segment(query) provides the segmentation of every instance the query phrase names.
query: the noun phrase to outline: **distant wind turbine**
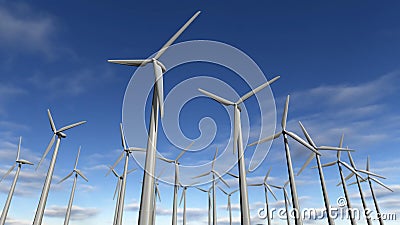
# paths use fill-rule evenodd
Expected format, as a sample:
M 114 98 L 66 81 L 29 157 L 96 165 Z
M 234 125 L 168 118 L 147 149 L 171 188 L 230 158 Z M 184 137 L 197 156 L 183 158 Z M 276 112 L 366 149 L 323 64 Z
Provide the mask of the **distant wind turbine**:
M 68 225 L 69 223 L 71 212 L 74 196 L 76 186 L 78 175 L 82 177 L 87 183 L 88 181 L 88 180 L 86 176 L 78 169 L 77 168 L 78 161 L 80 153 L 81 147 L 79 147 L 77 156 L 75 162 L 73 171 L 71 172 L 65 177 L 58 182 L 58 185 L 67 179 L 75 173 L 73 184 L 72 188 L 68 205 L 65 217 L 64 224 L 64 225 Z
M 183 188 L 181 197 L 179 205 L 181 205 L 183 200 L 183 225 L 186 225 L 186 192 L 189 187 L 193 187 L 193 185 L 197 184 L 197 182 L 189 185 L 184 185 L 180 183 L 179 185 Z
M 113 168 L 115 168 L 125 155 L 125 160 L 124 164 L 123 177 L 121 184 L 121 188 L 118 201 L 119 203 L 117 221 L 117 225 L 121 225 L 122 224 L 123 212 L 124 203 L 126 186 L 126 177 L 128 170 L 129 155 L 134 151 L 140 151 L 142 152 L 147 151 L 144 148 L 130 147 L 127 146 L 126 142 L 122 123 L 120 123 L 120 131 L 122 147 L 123 147 L 123 151 L 119 157 L 110 169 L 106 175 L 110 173 Z
M 158 158 L 168 163 L 173 163 L 174 165 L 175 170 L 174 171 L 174 187 L 173 204 L 172 221 L 172 225 L 176 225 L 177 223 L 177 216 L 178 196 L 178 192 L 180 184 L 179 177 L 179 161 L 178 161 L 188 149 L 192 146 L 194 142 L 193 142 L 188 146 L 177 156 L 175 160 L 173 160 L 167 159 L 163 157 L 160 157 Z
M 358 182 L 359 181 L 349 184 L 350 185 L 361 182 L 365 182 L 368 181 L 371 193 L 374 203 L 380 225 L 384 225 L 384 223 L 383 219 L 381 215 L 380 209 L 377 201 L 371 181 L 373 181 L 383 187 L 392 192 L 393 192 L 393 190 L 387 186 L 382 183 L 382 182 L 371 176 L 375 176 L 377 177 L 384 178 L 384 177 L 374 173 L 370 172 L 370 168 L 369 157 L 368 155 L 367 160 L 366 170 L 356 170 L 359 172 L 364 173 L 368 176 L 367 177 L 362 179 Z M 354 175 L 355 174 L 351 174 L 350 173 L 349 178 Z
M 207 190 L 197 187 L 194 187 L 197 189 L 208 194 L 208 225 L 211 225 L 211 210 L 212 206 L 211 193 L 210 193 L 212 189 L 212 186 Z
M 295 182 L 293 169 L 290 151 L 287 136 L 289 136 L 315 153 L 315 154 L 320 155 L 320 153 L 316 150 L 309 144 L 302 139 L 294 133 L 286 129 L 287 118 L 289 103 L 290 96 L 288 94 L 286 101 L 283 113 L 281 124 L 282 130 L 274 135 L 264 138 L 249 145 L 250 146 L 263 143 L 277 138 L 281 135 L 283 136 L 287 165 L 288 172 L 292 199 L 293 204 L 295 221 L 295 225 L 302 225 L 303 223 L 302 218 L 300 214 L 300 207 L 298 199 L 297 190 Z
M 325 207 L 327 217 L 329 225 L 334 225 L 335 223 L 331 213 L 331 207 L 328 194 L 326 187 L 320 156 L 312 152 L 302 167 L 297 174 L 297 176 L 301 174 L 301 173 L 309 164 L 314 157 L 315 157 L 319 174 L 320 181 Z M 308 142 L 313 148 L 316 151 L 321 150 L 325 150 L 346 151 L 353 151 L 355 150 L 351 150 L 342 148 L 326 146 L 317 147 L 316 145 L 301 122 L 299 120 L 299 124 Z
M 337 151 L 337 160 L 329 163 L 323 164 L 322 167 L 328 167 L 337 164 L 339 171 L 339 172 L 341 179 L 343 189 L 345 196 L 349 214 L 351 223 L 352 225 L 356 225 L 357 224 L 355 219 L 353 213 L 350 201 L 350 198 L 348 194 L 346 185 L 345 180 L 342 169 L 342 165 L 355 174 L 359 177 L 362 178 L 352 167 L 345 162 L 340 159 L 341 151 Z M 339 148 L 342 148 L 343 143 L 344 135 L 342 135 L 339 145 Z
M 33 165 L 34 164 L 26 160 L 22 159 L 19 158 L 20 154 L 21 145 L 22 139 L 20 136 L 19 141 L 17 153 L 16 160 L 14 164 L 5 174 L 0 180 L 0 182 L 11 173 L 11 172 L 17 165 L 18 164 L 17 170 L 15 173 L 13 182 L 11 185 L 9 193 L 0 218 L 0 225 L 4 225 L 5 223 L 8 212 L 11 202 L 14 192 L 19 175 L 21 168 L 23 164 Z
M 66 138 L 67 135 L 63 132 L 67 130 L 80 125 L 86 123 L 86 121 L 79 122 L 69 125 L 63 127 L 57 130 L 49 109 L 47 111 L 50 124 L 51 128 L 53 132 L 53 136 L 50 141 L 50 142 L 45 151 L 36 169 L 40 166 L 46 156 L 49 152 L 53 145 L 56 137 L 57 139 L 51 161 L 48 170 L 46 178 L 38 205 L 33 223 L 33 225 L 41 225 L 47 200 L 48 195 L 53 174 L 60 143 L 62 138 Z
M 119 175 L 110 165 L 109 167 L 114 175 L 118 179 L 116 187 L 114 192 L 113 199 L 115 199 L 115 197 L 118 193 L 114 215 L 114 220 L 113 224 L 115 225 L 117 224 L 117 220 L 120 209 L 119 208 L 120 206 L 119 201 L 121 197 L 120 195 L 121 191 L 121 184 L 124 177 Z M 128 171 L 127 174 L 129 174 L 137 169 L 135 169 L 135 168 Z
M 271 218 L 269 208 L 268 195 L 268 191 L 270 192 L 275 199 L 276 201 L 277 199 L 269 184 L 268 185 L 267 180 L 271 171 L 271 168 L 270 168 L 267 173 L 265 177 L 264 178 L 263 183 L 249 184 L 249 186 L 264 186 L 265 199 L 265 203 L 266 209 L 268 225 L 271 225 Z
M 290 214 L 288 207 L 289 205 L 290 207 L 290 202 L 288 194 L 286 190 L 286 186 L 289 184 L 289 180 L 285 182 L 283 186 L 275 186 L 277 185 L 270 184 L 270 186 L 275 188 L 280 189 L 283 191 L 285 207 L 286 213 L 286 217 L 287 225 L 290 225 L 290 218 L 289 214 Z
M 281 77 L 278 76 L 252 90 L 241 97 L 235 102 L 230 101 L 202 89 L 199 89 L 199 91 L 216 101 L 226 106 L 234 106 L 234 138 L 233 151 L 235 154 L 235 149 L 237 149 L 238 165 L 239 173 L 239 184 L 240 196 L 241 224 L 244 225 L 250 225 L 250 214 L 247 189 L 246 172 L 243 146 L 240 114 L 241 110 L 239 105 L 252 96 L 277 80 Z
M 227 210 L 229 210 L 229 224 L 232 225 L 232 212 L 231 199 L 231 195 L 237 192 L 240 189 L 237 189 L 229 193 L 225 191 L 220 187 L 218 185 L 218 187 L 227 197 Z
M 154 214 L 152 206 L 154 202 L 154 176 L 156 161 L 156 155 L 158 123 L 159 110 L 162 118 L 164 114 L 163 74 L 166 70 L 165 66 L 158 60 L 162 55 L 170 46 L 196 18 L 201 13 L 198 11 L 183 25 L 157 53 L 152 59 L 126 60 L 109 60 L 107 62 L 125 65 L 138 67 L 147 65 L 148 63 L 152 63 L 154 68 L 155 81 L 150 118 L 149 130 L 146 154 L 144 173 L 142 187 L 141 199 L 139 212 L 138 225 L 149 225 L 150 222 Z
M 213 218 L 213 225 L 216 225 L 217 223 L 217 219 L 216 200 L 216 177 L 218 177 L 228 188 L 229 186 L 229 185 L 222 177 L 218 172 L 214 170 L 215 163 L 218 152 L 218 148 L 217 147 L 212 163 L 212 167 L 210 171 L 199 175 L 193 178 L 197 178 L 209 175 L 210 174 L 212 174 L 212 197 Z

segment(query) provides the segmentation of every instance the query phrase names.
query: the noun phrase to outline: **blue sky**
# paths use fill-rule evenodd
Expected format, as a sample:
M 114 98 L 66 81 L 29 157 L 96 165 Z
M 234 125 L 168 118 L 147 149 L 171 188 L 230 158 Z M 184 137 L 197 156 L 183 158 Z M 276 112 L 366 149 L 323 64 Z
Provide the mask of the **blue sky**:
M 15 158 L 19 135 L 23 136 L 21 156 L 37 164 L 51 137 L 46 111 L 50 107 L 57 127 L 81 120 L 88 120 L 86 124 L 68 131 L 68 137 L 62 141 L 44 220 L 45 224 L 60 224 L 63 220 L 72 180 L 59 184 L 55 183 L 71 171 L 78 148 L 82 146 L 79 168 L 88 176 L 89 183 L 79 179 L 71 224 L 111 224 L 115 202 L 111 199 L 116 181 L 112 176 L 105 177 L 106 165 L 113 164 L 121 150 L 119 132 L 125 92 L 135 69 L 106 63 L 109 58 L 146 58 L 157 51 L 186 20 L 198 10 L 203 11 L 177 41 L 202 40 L 213 40 L 233 46 L 248 55 L 258 66 L 268 79 L 280 74 L 280 79 L 271 86 L 276 105 L 276 120 L 280 121 L 283 105 L 287 94 L 291 95 L 288 123 L 289 129 L 301 134 L 297 122 L 301 120 L 318 145 L 337 145 L 341 134 L 345 132 L 345 145 L 357 150 L 353 155 L 358 167 L 364 168 L 367 155 L 371 155 L 371 169 L 387 177 L 383 182 L 396 191 L 390 194 L 376 185 L 382 211 L 400 216 L 399 203 L 392 200 L 400 198 L 399 154 L 396 148 L 400 143 L 399 118 L 400 73 L 399 69 L 400 45 L 399 2 L 389 1 L 383 4 L 374 1 L 296 2 L 232 2 L 226 4 L 207 1 L 199 3 L 183 2 L 90 2 L 12 1 L 0 1 L 0 172 L 5 173 Z M 212 117 L 217 127 L 217 135 L 211 144 L 202 151 L 189 153 L 182 157 L 182 165 L 197 165 L 210 160 L 216 146 L 225 147 L 230 129 L 229 116 L 233 111 L 203 97 L 197 97 L 188 102 L 179 115 L 179 127 L 189 140 L 200 137 L 199 123 L 203 117 Z M 9 213 L 9 224 L 31 224 L 39 198 L 50 156 L 37 171 L 28 166 L 23 168 Z M 230 85 L 241 95 L 251 89 L 229 69 L 207 63 L 194 63 L 174 68 L 165 75 L 165 97 L 176 86 L 188 79 L 205 75 L 216 78 Z M 279 185 L 287 180 L 282 139 L 274 141 L 267 157 L 255 171 L 247 176 L 250 183 L 260 181 L 269 167 L 273 166 L 270 182 Z M 308 168 L 297 179 L 301 207 L 323 208 L 316 170 Z M 137 221 L 137 210 L 143 173 L 137 171 L 129 175 L 124 222 L 131 223 Z M 188 189 L 188 224 L 206 224 L 207 195 L 194 190 Z M 172 186 L 161 183 L 162 202 L 158 204 L 158 225 L 170 221 Z M 339 179 L 336 167 L 324 170 L 332 205 L 336 205 L 336 199 L 344 194 L 335 186 Z M 245 105 L 250 117 L 249 142 L 257 140 L 252 131 L 259 126 L 260 116 L 255 99 L 250 99 Z M 301 167 L 310 152 L 290 141 L 295 171 Z M 158 149 L 166 156 L 173 158 L 180 153 L 164 134 L 160 134 Z M 263 189 L 251 186 L 249 198 L 253 217 L 262 203 Z M 226 197 L 218 191 L 218 223 L 227 224 Z M 0 184 L 0 204 L 4 205 L 12 175 Z M 232 196 L 235 220 L 239 221 L 238 194 Z M 356 189 L 353 185 L 350 190 L 355 207 L 361 205 Z M 325 153 L 322 162 L 330 162 L 335 158 L 333 153 Z M 282 207 L 282 197 L 277 190 L 279 201 L 273 203 L 274 207 Z M 145 141 L 136 141 L 129 144 L 145 148 Z M 249 148 L 245 155 L 248 164 L 254 148 Z M 147 119 L 150 107 L 147 103 L 144 113 Z M 307 221 L 307 224 L 325 224 L 321 221 Z M 235 180 L 226 178 L 235 190 Z M 139 167 L 134 161 L 130 161 L 130 168 Z M 203 89 L 211 90 L 216 87 L 211 84 Z M 373 207 L 372 199 L 368 198 L 368 206 Z M 169 167 L 165 176 L 172 176 Z M 116 170 L 122 171 L 121 164 Z M 167 124 L 175 121 L 162 121 Z

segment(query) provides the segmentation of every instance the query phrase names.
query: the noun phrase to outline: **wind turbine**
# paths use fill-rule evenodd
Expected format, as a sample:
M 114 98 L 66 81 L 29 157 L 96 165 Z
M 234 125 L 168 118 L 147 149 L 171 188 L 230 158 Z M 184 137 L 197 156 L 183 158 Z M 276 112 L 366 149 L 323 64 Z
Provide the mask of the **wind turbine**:
M 289 183 L 289 180 L 285 182 L 283 186 L 278 186 L 271 184 L 269 185 L 275 188 L 280 189 L 283 191 L 284 199 L 286 214 L 287 225 L 290 225 L 290 221 L 289 212 L 288 206 L 290 205 L 290 202 L 287 191 L 286 192 L 286 187 Z
M 194 184 L 197 184 L 197 182 L 189 185 L 184 185 L 180 183 L 178 184 L 183 188 L 181 197 L 179 205 L 181 205 L 183 200 L 184 205 L 183 208 L 183 225 L 186 225 L 186 192 L 189 187 L 193 187 Z
M 212 189 L 212 186 L 207 190 L 201 188 L 195 187 L 196 188 L 199 190 L 208 194 L 208 225 L 211 225 L 211 210 L 212 206 L 211 193 L 210 193 Z
M 60 144 L 62 138 L 66 138 L 67 135 L 63 132 L 67 130 L 80 125 L 86 123 L 86 121 L 82 121 L 69 125 L 63 127 L 57 130 L 49 109 L 47 111 L 50 124 L 51 128 L 53 132 L 53 136 L 50 141 L 36 169 L 40 166 L 46 156 L 49 152 L 53 145 L 57 136 L 57 139 L 51 161 L 48 170 L 46 178 L 38 205 L 33 223 L 33 225 L 41 225 L 47 200 L 48 195 L 53 174 L 57 156 Z
M 290 96 L 288 95 L 286 99 L 285 107 L 283 113 L 281 124 L 282 130 L 274 135 L 265 138 L 250 144 L 249 147 L 254 145 L 263 143 L 277 138 L 281 135 L 283 136 L 287 165 L 288 172 L 290 184 L 291 193 L 294 211 L 295 219 L 295 225 L 303 225 L 302 219 L 300 213 L 300 208 L 298 200 L 297 189 L 295 183 L 294 174 L 292 164 L 291 156 L 287 136 L 289 136 L 309 149 L 315 153 L 315 154 L 320 155 L 320 153 L 314 149 L 311 145 L 306 142 L 293 132 L 287 130 L 286 127 L 287 118 L 289 102 Z
M 232 214 L 231 199 L 231 195 L 237 192 L 240 189 L 237 189 L 229 193 L 228 193 L 222 189 L 222 188 L 218 186 L 218 187 L 227 197 L 227 210 L 229 210 L 229 224 L 232 225 Z
M 367 177 L 360 180 L 360 181 L 357 178 L 357 182 L 359 186 L 359 182 L 366 182 L 368 180 L 369 185 L 372 197 L 373 197 L 373 199 L 376 211 L 377 211 L 377 215 L 380 225 L 384 225 L 383 219 L 382 219 L 379 206 L 375 195 L 374 190 L 372 186 L 372 182 L 370 181 L 373 181 L 378 184 L 390 191 L 392 192 L 394 191 L 387 186 L 382 183 L 382 182 L 371 176 L 376 176 L 381 178 L 385 178 L 381 176 L 374 173 L 370 172 L 370 168 L 369 157 L 368 155 L 367 160 L 366 170 L 355 170 L 364 173 L 368 176 Z M 348 185 L 351 185 L 357 183 L 355 182 L 350 184 Z M 354 176 L 350 174 L 349 177 Z
M 158 199 L 161 203 L 161 198 L 159 189 L 158 185 L 159 185 L 158 181 L 162 174 L 164 173 L 165 169 L 163 169 L 155 179 L 154 194 L 156 196 L 158 196 Z M 150 224 L 155 225 L 156 213 L 156 203 L 157 199 L 155 198 L 154 197 L 153 206 L 153 213 L 151 219 Z
M 355 219 L 353 213 L 351 205 L 349 196 L 348 194 L 346 185 L 345 180 L 342 169 L 342 165 L 362 179 L 362 177 L 350 166 L 345 162 L 343 161 L 341 161 L 340 157 L 341 151 L 337 151 L 337 160 L 329 163 L 323 164 L 322 167 L 328 167 L 337 164 L 339 171 L 339 172 L 341 179 L 342 185 L 346 200 L 349 214 L 350 216 L 350 220 L 352 225 L 356 225 L 357 224 Z M 344 136 L 344 134 L 343 134 L 340 141 L 339 146 L 339 148 L 342 148 Z
M 185 23 L 157 53 L 152 59 L 126 60 L 109 60 L 107 62 L 137 67 L 146 65 L 149 63 L 153 63 L 155 78 L 155 84 L 153 94 L 148 137 L 144 172 L 140 205 L 138 223 L 140 225 L 148 225 L 152 219 L 153 213 L 152 205 L 154 201 L 154 176 L 156 161 L 156 154 L 158 123 L 158 114 L 160 110 L 162 118 L 164 113 L 163 100 L 163 74 L 166 70 L 165 66 L 158 60 L 168 48 L 182 33 L 193 21 L 200 13 L 200 11 L 198 11 Z
M 271 225 L 271 220 L 269 208 L 268 199 L 268 191 L 270 192 L 275 199 L 276 201 L 277 199 L 269 184 L 268 185 L 267 180 L 269 176 L 271 169 L 272 168 L 270 168 L 267 173 L 265 177 L 264 178 L 263 183 L 251 184 L 248 185 L 251 186 L 264 186 L 265 200 L 268 225 Z
M 188 146 L 177 156 L 175 160 L 173 160 L 167 159 L 163 157 L 160 157 L 158 158 L 168 163 L 173 163 L 174 165 L 175 170 L 174 171 L 174 187 L 173 204 L 172 223 L 172 225 L 176 225 L 177 224 L 177 220 L 178 192 L 180 184 L 179 179 L 179 164 L 180 164 L 178 160 L 182 157 L 185 152 L 192 146 L 194 142 L 193 142 Z
M 58 182 L 58 185 L 67 179 L 75 173 L 73 184 L 72 188 L 68 205 L 65 217 L 64 224 L 64 225 L 68 225 L 69 223 L 72 206 L 77 181 L 78 175 L 82 177 L 87 183 L 88 181 L 88 180 L 86 176 L 78 169 L 77 168 L 78 161 L 80 153 L 81 147 L 79 147 L 78 152 L 75 163 L 73 171 L 68 174 L 68 175 Z
M 216 101 L 226 106 L 234 106 L 234 139 L 233 150 L 234 154 L 237 147 L 238 166 L 239 172 L 239 187 L 240 193 L 241 225 L 250 225 L 250 213 L 249 208 L 247 186 L 244 153 L 241 126 L 240 114 L 241 110 L 239 105 L 252 96 L 263 89 L 271 84 L 275 81 L 281 77 L 279 75 L 271 80 L 263 84 L 247 93 L 241 97 L 235 102 L 230 101 L 202 89 L 197 89 L 202 93 Z
M 228 188 L 229 186 L 227 182 L 226 182 L 218 172 L 214 170 L 214 167 L 216 159 L 218 153 L 218 149 L 217 147 L 212 163 L 212 167 L 210 171 L 199 175 L 193 178 L 197 178 L 209 175 L 210 174 L 212 174 L 212 194 L 213 194 L 212 198 L 213 218 L 213 225 L 215 225 L 217 224 L 217 220 L 216 201 L 216 175 Z
M 9 192 L 6 202 L 1 215 L 0 221 L 0 225 L 4 225 L 5 223 L 8 212 L 11 202 L 19 175 L 21 168 L 23 164 L 33 165 L 34 164 L 26 160 L 22 159 L 19 158 L 20 154 L 21 145 L 22 139 L 20 136 L 19 141 L 17 153 L 16 160 L 14 164 L 6 173 L 0 180 L 0 182 L 11 173 L 11 172 L 17 165 L 18 163 L 17 171 L 15 172 L 14 179 Z
M 120 190 L 118 204 L 119 202 L 117 218 L 116 224 L 118 225 L 122 224 L 123 211 L 125 195 L 126 185 L 126 178 L 128 170 L 129 155 L 134 151 L 144 151 L 146 150 L 142 148 L 132 147 L 127 147 L 123 127 L 121 122 L 120 124 L 120 132 L 123 151 L 112 167 L 110 169 L 106 175 L 108 175 L 115 166 L 121 161 L 125 154 L 125 160 L 123 174 L 123 178 L 121 182 L 121 188 Z
M 119 201 L 121 197 L 120 195 L 121 191 L 121 184 L 124 177 L 119 175 L 110 165 L 109 167 L 112 171 L 116 178 L 117 177 L 118 179 L 117 184 L 115 189 L 113 198 L 114 200 L 116 195 L 118 192 L 118 195 L 116 203 L 115 211 L 114 216 L 114 220 L 113 224 L 116 225 L 117 223 L 118 214 L 120 210 L 119 207 Z M 137 169 L 132 169 L 128 171 L 127 174 L 129 174 Z
M 301 174 L 301 173 L 308 165 L 314 157 L 315 157 L 319 174 L 320 181 L 325 207 L 325 209 L 327 213 L 328 224 L 330 225 L 334 225 L 334 218 L 332 218 L 331 209 L 331 207 L 328 194 L 326 187 L 320 156 L 312 152 L 302 167 L 297 174 L 297 176 Z M 326 150 L 347 151 L 354 151 L 352 150 L 335 147 L 324 146 L 318 147 L 316 145 L 309 134 L 308 133 L 302 123 L 299 120 L 299 124 L 308 142 L 313 148 L 313 149 L 317 151 L 320 150 Z

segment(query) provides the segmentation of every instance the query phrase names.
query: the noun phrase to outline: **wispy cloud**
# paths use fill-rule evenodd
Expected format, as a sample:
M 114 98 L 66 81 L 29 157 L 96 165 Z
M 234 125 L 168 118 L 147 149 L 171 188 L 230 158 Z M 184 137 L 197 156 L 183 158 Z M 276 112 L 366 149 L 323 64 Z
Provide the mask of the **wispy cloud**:
M 86 208 L 78 206 L 72 206 L 71 215 L 71 220 L 84 220 L 96 216 L 99 212 L 100 211 L 96 208 Z M 62 206 L 52 205 L 45 210 L 45 215 L 51 217 L 63 218 L 65 217 L 66 207 Z

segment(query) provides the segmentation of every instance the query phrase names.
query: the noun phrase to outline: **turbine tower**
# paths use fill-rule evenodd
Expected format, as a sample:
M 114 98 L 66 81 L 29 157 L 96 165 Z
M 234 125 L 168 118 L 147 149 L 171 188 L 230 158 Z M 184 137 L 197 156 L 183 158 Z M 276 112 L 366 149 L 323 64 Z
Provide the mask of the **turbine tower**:
M 227 209 L 229 212 L 229 225 L 232 225 L 232 214 L 231 199 L 231 195 L 237 192 L 240 189 L 237 189 L 229 193 L 228 193 L 222 189 L 222 188 L 218 186 L 218 187 L 227 197 Z
M 326 187 L 320 156 L 312 152 L 302 167 L 297 174 L 298 177 L 301 173 L 308 165 L 314 157 L 315 157 L 319 174 L 320 181 L 325 207 L 325 209 L 327 213 L 328 224 L 330 225 L 334 225 L 335 223 L 331 213 L 331 207 L 328 194 Z M 345 149 L 336 147 L 324 146 L 317 147 L 311 137 L 306 130 L 302 123 L 299 120 L 299 124 L 308 142 L 313 148 L 316 151 L 321 150 L 325 150 L 346 151 L 352 151 L 354 150 Z
M 211 210 L 212 206 L 211 193 L 210 193 L 212 189 L 212 186 L 207 190 L 197 187 L 194 187 L 197 189 L 208 194 L 208 225 L 211 225 Z
M 80 153 L 81 147 L 79 147 L 78 152 L 75 163 L 73 171 L 68 174 L 68 175 L 58 182 L 58 185 L 67 179 L 75 173 L 73 184 L 72 188 L 68 205 L 65 217 L 64 224 L 64 225 L 68 225 L 69 223 L 74 196 L 76 186 L 78 175 L 82 177 L 87 183 L 88 181 L 88 180 L 86 176 L 78 169 L 77 168 L 78 161 Z
M 286 217 L 287 225 L 290 225 L 290 219 L 288 206 L 290 206 L 290 202 L 288 194 L 286 190 L 286 186 L 289 184 L 289 180 L 285 182 L 283 186 L 278 186 L 271 184 L 270 185 L 270 186 L 275 188 L 280 189 L 283 191 L 284 200 L 286 213 Z
M 293 204 L 295 221 L 295 225 L 302 225 L 303 223 L 300 213 L 300 209 L 295 181 L 294 176 L 290 151 L 287 136 L 289 136 L 298 142 L 314 152 L 315 154 L 319 155 L 321 154 L 311 146 L 297 135 L 294 133 L 286 129 L 287 116 L 290 96 L 288 95 L 286 99 L 285 107 L 283 113 L 281 124 L 282 130 L 274 135 L 260 140 L 250 144 L 249 147 L 254 145 L 263 143 L 277 138 L 282 134 L 284 142 L 285 150 L 287 165 L 288 172 L 292 199 Z
M 41 225 L 47 200 L 52 178 L 57 157 L 60 144 L 62 138 L 66 138 L 67 135 L 63 132 L 67 130 L 80 125 L 86 123 L 86 121 L 79 122 L 69 125 L 63 127 L 57 130 L 49 109 L 47 111 L 50 124 L 51 128 L 53 132 L 53 136 L 50 141 L 36 169 L 37 170 L 52 147 L 57 136 L 57 139 L 51 161 L 48 170 L 43 188 L 36 212 L 34 218 L 33 225 Z
M 146 150 L 142 148 L 132 147 L 127 147 L 123 127 L 121 122 L 120 124 L 120 132 L 123 151 L 112 167 L 110 169 L 106 175 L 108 175 L 111 171 L 122 159 L 125 156 L 124 168 L 122 177 L 123 177 L 122 181 L 121 182 L 121 190 L 120 188 L 118 203 L 119 203 L 117 216 L 116 225 L 121 225 L 122 223 L 123 211 L 125 195 L 126 187 L 126 177 L 128 172 L 128 168 L 129 156 L 133 151 L 140 151 L 144 152 Z
M 14 164 L 6 173 L 0 180 L 0 182 L 11 173 L 11 172 L 17 165 L 18 164 L 17 170 L 15 173 L 13 182 L 10 188 L 10 190 L 0 218 L 0 225 L 4 225 L 5 223 L 8 212 L 11 202 L 14 192 L 19 175 L 21 168 L 23 164 L 33 165 L 33 163 L 23 159 L 19 159 L 21 146 L 22 138 L 20 136 L 19 141 L 17 153 L 16 160 Z
M 241 225 L 250 225 L 250 215 L 248 198 L 247 187 L 246 174 L 244 154 L 241 126 L 240 114 L 241 110 L 239 105 L 252 96 L 263 89 L 271 84 L 275 81 L 281 77 L 279 75 L 271 80 L 263 84 L 239 98 L 239 100 L 235 102 L 230 101 L 202 89 L 199 89 L 199 91 L 216 101 L 226 106 L 234 106 L 234 138 L 233 151 L 235 154 L 235 149 L 237 148 L 238 165 L 239 173 L 240 206 L 241 212 Z
M 172 223 L 172 225 L 176 225 L 177 224 L 177 220 L 178 192 L 180 186 L 179 177 L 179 164 L 180 164 L 178 160 L 182 157 L 185 152 L 192 146 L 194 142 L 193 142 L 188 146 L 177 156 L 175 160 L 173 160 L 167 159 L 163 157 L 160 157 L 158 158 L 168 163 L 173 163 L 174 165 L 175 170 L 174 171 L 174 187 L 173 204 Z
M 218 172 L 214 170 L 215 163 L 218 152 L 218 148 L 217 147 L 212 163 L 212 167 L 210 171 L 199 175 L 193 178 L 197 178 L 209 175 L 210 174 L 212 174 L 212 187 L 211 185 L 212 193 L 212 199 L 213 217 L 213 225 L 216 225 L 217 223 L 217 219 L 216 200 L 216 175 L 228 188 L 229 186 L 227 182 L 226 182 Z
M 269 209 L 268 198 L 268 191 L 270 192 L 275 199 L 276 201 L 277 199 L 269 184 L 268 185 L 267 180 L 269 176 L 271 169 L 272 168 L 270 168 L 267 173 L 265 177 L 264 178 L 263 183 L 249 184 L 249 186 L 264 186 L 265 200 L 266 209 L 268 225 L 271 225 L 271 218 Z
M 153 213 L 152 205 L 154 201 L 154 176 L 156 160 L 156 155 L 158 123 L 158 115 L 160 110 L 161 117 L 163 117 L 164 111 L 163 100 L 164 102 L 163 93 L 163 74 L 166 70 L 165 66 L 158 60 L 168 48 L 182 33 L 194 20 L 200 13 L 200 11 L 198 11 L 185 23 L 157 53 L 152 59 L 126 60 L 109 60 L 107 62 L 138 67 L 147 65 L 148 63 L 152 63 L 154 68 L 155 81 L 150 118 L 150 122 L 149 126 L 148 135 L 144 173 L 143 179 L 140 205 L 138 221 L 138 225 L 149 225 L 149 223 L 152 219 Z
M 340 157 L 341 151 L 337 151 L 337 160 L 329 163 L 323 164 L 322 167 L 328 167 L 337 164 L 339 171 L 339 172 L 341 179 L 342 185 L 346 200 L 351 223 L 352 225 L 356 225 L 357 224 L 355 219 L 353 213 L 350 201 L 350 198 L 348 194 L 346 185 L 345 180 L 342 169 L 342 165 L 362 179 L 362 177 L 350 166 L 345 162 L 343 161 L 341 161 Z M 342 135 L 339 146 L 339 148 L 342 148 L 343 143 L 344 135 Z

